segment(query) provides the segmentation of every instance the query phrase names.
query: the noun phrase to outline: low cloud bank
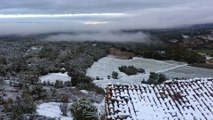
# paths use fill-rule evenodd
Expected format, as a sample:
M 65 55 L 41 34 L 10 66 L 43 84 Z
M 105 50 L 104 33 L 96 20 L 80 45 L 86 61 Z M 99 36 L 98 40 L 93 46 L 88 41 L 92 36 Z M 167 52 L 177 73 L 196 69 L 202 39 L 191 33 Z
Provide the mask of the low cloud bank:
M 38 0 L 34 1 L 24 0 L 26 2 L 21 2 L 21 4 L 19 0 L 8 0 L 0 3 L 0 35 L 9 35 L 14 34 L 23 35 L 44 33 L 57 32 L 67 32 L 90 31 L 115 31 L 133 29 L 156 29 L 171 28 L 188 25 L 211 23 L 213 22 L 213 13 L 212 15 L 213 7 L 213 0 L 205 0 L 205 2 L 200 0 L 155 0 L 109 0 L 105 1 L 97 0 L 79 0 L 77 4 L 73 4 L 72 0 L 52 0 Z M 93 38 L 88 34 L 81 34 L 72 36 L 73 40 L 75 37 L 82 38 L 79 36 L 88 36 L 88 39 Z M 124 36 L 122 35 L 111 34 L 109 37 L 115 36 L 114 39 L 116 39 L 116 36 Z M 99 34 L 94 34 L 96 38 L 102 36 L 100 32 Z
M 91 41 L 108 42 L 140 42 L 147 43 L 151 41 L 149 35 L 147 35 L 141 32 L 133 33 L 114 32 L 113 32 L 96 32 L 92 33 L 87 33 L 69 34 L 52 35 L 42 40 L 49 41 L 80 41 L 78 42 L 87 41 Z

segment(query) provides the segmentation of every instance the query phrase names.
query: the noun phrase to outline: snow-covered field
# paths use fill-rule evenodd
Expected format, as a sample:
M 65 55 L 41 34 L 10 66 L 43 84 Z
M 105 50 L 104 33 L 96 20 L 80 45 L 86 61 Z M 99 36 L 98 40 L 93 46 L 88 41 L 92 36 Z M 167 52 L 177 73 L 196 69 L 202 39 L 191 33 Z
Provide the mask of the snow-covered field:
M 125 59 L 119 59 L 115 57 L 111 56 L 109 56 L 101 59 L 94 63 L 87 71 L 87 76 L 89 76 L 93 78 L 93 79 L 97 79 L 95 78 L 98 77 L 102 80 L 95 80 L 94 83 L 95 83 L 99 86 L 104 87 L 108 84 L 106 83 L 118 83 L 116 82 L 123 83 L 127 83 L 131 84 L 136 83 L 141 83 L 142 80 L 147 80 L 149 76 L 149 72 L 163 72 L 174 69 L 182 67 L 187 66 L 187 64 L 181 62 L 169 61 L 161 61 L 152 59 L 148 59 L 140 57 L 134 57 L 134 58 L 129 60 Z M 137 68 L 142 68 L 146 70 L 146 74 L 140 74 L 129 76 L 124 73 L 120 72 L 117 68 L 123 65 L 127 65 L 128 66 L 132 65 Z M 108 79 L 107 75 L 108 76 L 111 75 L 113 71 L 119 72 L 118 79 Z
M 158 85 L 150 85 L 146 84 L 134 85 L 108 85 L 107 90 L 107 95 L 106 99 L 108 119 L 110 120 L 113 119 L 139 120 L 179 120 L 177 119 L 184 120 L 213 120 L 213 98 L 212 94 L 213 88 L 213 79 L 207 78 L 203 78 L 201 79 L 196 79 L 176 81 L 171 82 L 171 81 L 164 84 Z
M 163 72 L 161 72 L 167 76 L 167 77 L 172 78 L 172 77 L 175 78 L 173 77 L 185 78 L 189 78 L 204 77 L 213 77 L 213 69 L 210 69 L 200 68 L 188 66 L 184 66 L 184 67 L 174 69 Z
M 39 105 L 38 104 L 37 112 L 38 114 L 44 116 L 52 118 L 60 119 L 61 120 L 73 120 L 73 119 L 70 112 L 69 111 L 68 116 L 63 116 L 59 108 L 60 103 L 56 102 L 49 102 L 47 103 L 43 103 Z
M 40 78 L 38 79 L 42 82 L 45 82 L 43 81 L 48 82 L 49 81 L 51 83 L 55 83 L 57 80 L 65 82 L 66 81 L 70 81 L 71 79 L 71 78 L 68 74 L 67 72 L 63 73 L 59 72 L 61 73 L 50 73 L 46 75 L 38 77 Z
M 87 71 L 87 76 L 89 76 L 93 78 L 93 79 L 97 79 L 95 78 L 98 77 L 102 80 L 94 80 L 94 83 L 103 88 L 109 83 L 120 83 L 137 84 L 141 83 L 142 80 L 147 80 L 149 76 L 149 72 L 154 72 L 161 73 L 165 74 L 168 78 L 174 78 L 176 77 L 181 78 L 185 78 L 206 77 L 213 77 L 213 70 L 211 69 L 200 68 L 188 66 L 187 67 L 187 63 L 170 60 L 163 61 L 151 59 L 148 59 L 140 57 L 133 57 L 135 58 L 129 60 L 125 59 L 119 59 L 115 57 L 111 56 L 109 56 L 101 59 L 94 63 Z M 129 76 L 124 73 L 120 72 L 117 68 L 123 65 L 127 65 L 126 66 L 132 65 L 137 68 L 144 68 L 146 72 L 146 74 L 140 74 Z M 119 72 L 118 79 L 112 79 L 111 77 L 109 80 L 107 76 L 111 75 L 113 71 Z

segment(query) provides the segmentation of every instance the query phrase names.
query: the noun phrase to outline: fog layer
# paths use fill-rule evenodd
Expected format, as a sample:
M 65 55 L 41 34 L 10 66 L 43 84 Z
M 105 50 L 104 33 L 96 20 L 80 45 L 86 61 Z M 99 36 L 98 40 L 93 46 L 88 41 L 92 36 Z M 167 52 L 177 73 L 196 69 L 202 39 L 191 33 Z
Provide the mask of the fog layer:
M 149 36 L 141 32 L 133 33 L 114 32 L 99 32 L 87 33 L 83 32 L 85 33 L 71 34 L 65 34 L 53 35 L 48 37 L 42 40 L 51 41 L 96 41 L 113 42 L 140 42 L 149 43 L 150 41 L 150 40 Z
M 19 0 L 7 0 L 1 1 L 0 8 L 0 35 L 17 34 L 21 35 L 30 34 L 42 33 L 55 32 L 98 31 L 118 31 L 122 29 L 147 29 L 166 28 L 170 28 L 179 26 L 196 24 L 213 23 L 213 0 L 207 0 L 203 1 L 199 0 L 135 0 L 109 0 L 105 1 L 101 0 L 22 0 L 22 2 Z M 76 38 L 82 39 L 79 34 Z M 98 37 L 100 36 L 96 35 Z

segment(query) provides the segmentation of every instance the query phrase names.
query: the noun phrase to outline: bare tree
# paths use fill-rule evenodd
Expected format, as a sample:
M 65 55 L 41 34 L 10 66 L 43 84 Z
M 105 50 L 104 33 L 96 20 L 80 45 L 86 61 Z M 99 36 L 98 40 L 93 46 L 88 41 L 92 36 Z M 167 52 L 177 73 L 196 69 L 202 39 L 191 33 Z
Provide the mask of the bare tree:
M 67 116 L 68 110 L 68 103 L 61 103 L 59 106 L 59 107 L 61 111 L 63 116 Z

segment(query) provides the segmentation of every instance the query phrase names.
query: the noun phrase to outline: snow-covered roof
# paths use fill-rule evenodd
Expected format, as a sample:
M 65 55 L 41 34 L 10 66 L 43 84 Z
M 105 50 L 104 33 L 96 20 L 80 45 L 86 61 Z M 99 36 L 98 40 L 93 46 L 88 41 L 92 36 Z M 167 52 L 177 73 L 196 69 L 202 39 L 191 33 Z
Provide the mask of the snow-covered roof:
M 134 85 L 109 84 L 106 89 L 106 106 L 107 118 L 110 120 L 114 119 L 127 120 L 167 120 L 184 119 L 188 120 L 195 119 L 209 119 L 213 118 L 213 78 L 194 78 L 196 79 L 181 80 L 177 80 L 169 81 L 159 85 L 140 84 Z

